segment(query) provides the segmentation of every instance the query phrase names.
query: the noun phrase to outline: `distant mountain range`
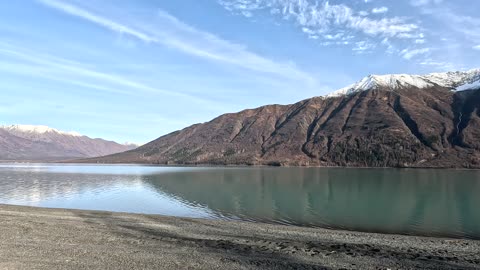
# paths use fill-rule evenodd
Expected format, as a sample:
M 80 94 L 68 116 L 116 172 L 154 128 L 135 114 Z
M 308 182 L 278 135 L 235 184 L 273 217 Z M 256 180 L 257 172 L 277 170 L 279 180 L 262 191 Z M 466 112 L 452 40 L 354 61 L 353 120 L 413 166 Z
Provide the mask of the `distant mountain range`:
M 286 165 L 380 167 L 437 167 L 480 168 L 480 69 L 463 72 L 436 73 L 425 75 L 371 75 L 354 84 L 326 96 L 307 99 L 291 105 L 270 105 L 221 116 L 207 123 L 197 124 L 161 137 L 134 150 L 99 158 L 85 160 L 85 162 L 116 163 L 184 164 Z
M 131 144 L 123 145 L 118 143 L 101 139 L 93 139 L 79 134 L 75 132 L 66 132 L 43 126 L 14 125 L 8 126 L 0 126 L 0 160 L 7 161 L 55 161 L 102 156 L 122 152 L 136 148 L 138 146 Z

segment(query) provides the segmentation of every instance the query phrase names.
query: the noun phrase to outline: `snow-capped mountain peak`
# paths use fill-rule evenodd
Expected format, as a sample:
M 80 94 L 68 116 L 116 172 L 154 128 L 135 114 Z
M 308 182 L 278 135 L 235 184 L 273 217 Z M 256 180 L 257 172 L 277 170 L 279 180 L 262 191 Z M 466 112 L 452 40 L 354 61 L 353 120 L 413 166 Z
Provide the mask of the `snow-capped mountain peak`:
M 2 125 L 0 128 L 10 132 L 18 132 L 27 133 L 38 134 L 55 133 L 63 135 L 67 135 L 75 137 L 81 137 L 84 135 L 82 135 L 77 132 L 68 132 L 62 131 L 46 126 L 38 125 L 40 126 L 30 125 Z
M 393 74 L 385 75 L 370 75 L 351 85 L 328 94 L 326 97 L 335 97 L 347 95 L 358 92 L 379 88 L 385 88 L 393 90 L 406 87 L 411 87 L 421 89 L 429 87 L 438 86 L 446 88 L 449 88 L 454 91 L 460 91 L 478 88 L 478 84 L 480 84 L 480 69 L 474 69 L 467 71 L 463 71 L 440 73 L 434 73 L 423 75 Z

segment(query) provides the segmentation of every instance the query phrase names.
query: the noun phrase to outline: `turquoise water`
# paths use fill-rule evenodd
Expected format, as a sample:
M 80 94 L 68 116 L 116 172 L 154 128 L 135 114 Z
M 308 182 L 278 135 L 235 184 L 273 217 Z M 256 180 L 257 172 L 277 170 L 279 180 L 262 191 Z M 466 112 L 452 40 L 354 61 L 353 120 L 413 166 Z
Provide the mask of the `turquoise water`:
M 453 170 L 364 169 L 314 168 L 224 168 L 125 166 L 45 165 L 22 165 L 2 164 L 0 168 L 0 203 L 49 207 L 116 211 L 125 212 L 158 214 L 185 217 L 240 220 L 374 232 L 443 236 L 480 239 L 480 171 Z

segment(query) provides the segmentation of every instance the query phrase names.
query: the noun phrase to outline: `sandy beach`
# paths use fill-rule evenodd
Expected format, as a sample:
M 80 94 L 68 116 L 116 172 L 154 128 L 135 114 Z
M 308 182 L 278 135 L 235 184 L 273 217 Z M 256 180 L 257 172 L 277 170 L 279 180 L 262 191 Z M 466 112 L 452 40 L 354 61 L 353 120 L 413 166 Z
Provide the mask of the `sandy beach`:
M 480 241 L 377 234 L 252 223 L 179 218 L 149 215 L 58 209 L 50 209 L 0 205 L 0 269 L 480 269 Z

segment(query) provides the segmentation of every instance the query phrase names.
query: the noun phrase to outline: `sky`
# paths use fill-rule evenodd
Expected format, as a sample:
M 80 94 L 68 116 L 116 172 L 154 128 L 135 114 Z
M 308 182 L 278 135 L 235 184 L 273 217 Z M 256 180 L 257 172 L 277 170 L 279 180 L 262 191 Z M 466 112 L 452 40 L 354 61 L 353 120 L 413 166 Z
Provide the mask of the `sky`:
M 89 136 L 124 142 L 144 143 L 189 125 L 208 121 L 221 114 L 269 104 L 291 104 L 306 98 L 323 95 L 353 83 L 370 74 L 408 73 L 419 74 L 479 68 L 480 54 L 480 0 L 329 0 L 101 0 L 26 0 L 22 1 L 0 1 L 0 124 L 45 125 L 65 131 L 76 131 Z

